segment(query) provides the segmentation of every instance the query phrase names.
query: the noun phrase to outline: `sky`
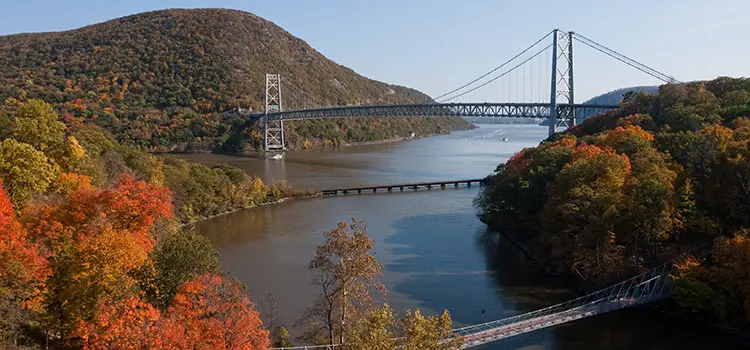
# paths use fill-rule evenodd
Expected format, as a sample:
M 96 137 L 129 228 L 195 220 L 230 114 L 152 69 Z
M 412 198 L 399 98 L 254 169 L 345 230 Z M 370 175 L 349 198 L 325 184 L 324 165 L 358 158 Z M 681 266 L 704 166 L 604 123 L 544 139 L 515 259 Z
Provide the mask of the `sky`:
M 275 23 L 306 42 L 332 60 L 372 79 L 415 88 L 435 97 L 466 83 L 504 62 L 553 29 L 577 32 L 647 65 L 684 81 L 713 79 L 718 76 L 750 76 L 747 16 L 750 12 L 750 0 L 636 0 L 622 1 L 600 0 L 552 1 L 524 0 L 381 0 L 362 1 L 342 0 L 138 0 L 116 1 L 86 0 L 23 0 L 4 3 L 0 12 L 0 36 L 18 33 L 68 30 L 140 12 L 170 8 L 230 8 L 251 12 Z M 574 48 L 576 101 L 581 102 L 596 95 L 622 87 L 659 84 L 658 80 L 603 55 L 579 43 Z M 545 94 L 541 87 L 549 75 L 549 55 L 543 55 L 529 63 L 525 71 L 519 71 L 462 98 L 463 101 L 531 100 Z M 528 86 L 520 87 L 527 80 Z

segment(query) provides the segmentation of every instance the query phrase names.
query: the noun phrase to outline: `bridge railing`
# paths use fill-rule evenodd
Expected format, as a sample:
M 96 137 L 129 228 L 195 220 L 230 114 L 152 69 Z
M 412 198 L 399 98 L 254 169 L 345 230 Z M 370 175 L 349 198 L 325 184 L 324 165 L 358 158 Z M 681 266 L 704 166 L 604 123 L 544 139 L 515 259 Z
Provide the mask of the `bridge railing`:
M 495 331 L 507 326 L 529 323 L 535 320 L 562 314 L 585 308 L 595 308 L 594 313 L 600 313 L 616 309 L 666 298 L 671 292 L 673 287 L 672 279 L 668 276 L 674 271 L 673 263 L 671 261 L 644 273 L 606 288 L 572 300 L 534 311 L 500 320 L 454 329 L 453 336 L 468 336 L 490 331 Z M 617 307 L 603 309 L 595 307 L 608 302 L 617 302 Z

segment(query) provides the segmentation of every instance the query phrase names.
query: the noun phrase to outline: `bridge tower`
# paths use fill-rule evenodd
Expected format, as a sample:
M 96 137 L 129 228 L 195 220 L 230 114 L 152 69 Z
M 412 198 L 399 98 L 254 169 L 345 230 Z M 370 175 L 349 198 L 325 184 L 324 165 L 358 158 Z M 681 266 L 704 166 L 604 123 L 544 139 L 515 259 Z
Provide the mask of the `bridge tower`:
M 550 97 L 550 116 L 549 135 L 555 134 L 558 127 L 573 127 L 576 123 L 575 110 L 572 106 L 574 102 L 573 47 L 573 31 L 565 33 L 555 28 L 553 32 L 552 59 L 551 90 Z M 568 108 L 558 108 L 558 97 L 562 104 L 567 104 L 572 105 Z
M 275 151 L 285 151 L 284 134 L 284 130 L 283 119 L 277 118 L 269 120 L 268 113 L 282 112 L 281 95 L 281 74 L 266 74 L 265 91 L 265 108 L 263 120 L 264 124 L 264 151 L 268 152 Z

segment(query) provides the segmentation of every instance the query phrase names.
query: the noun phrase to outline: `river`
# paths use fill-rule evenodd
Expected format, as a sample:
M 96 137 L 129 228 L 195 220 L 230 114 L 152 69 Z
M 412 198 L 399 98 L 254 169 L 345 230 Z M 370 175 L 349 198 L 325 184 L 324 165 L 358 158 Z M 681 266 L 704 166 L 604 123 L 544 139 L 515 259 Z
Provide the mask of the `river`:
M 317 295 L 306 266 L 323 238 L 322 233 L 335 227 L 338 220 L 366 220 L 369 235 L 375 240 L 375 255 L 385 266 L 383 281 L 388 290 L 387 301 L 397 313 L 416 308 L 430 315 L 449 309 L 456 326 L 486 322 L 545 307 L 576 296 L 561 279 L 546 275 L 528 261 L 522 253 L 507 240 L 488 230 L 476 217 L 472 202 L 480 189 L 476 187 L 399 193 L 369 194 L 298 200 L 238 212 L 201 222 L 195 228 L 209 238 L 221 254 L 221 262 L 230 275 L 245 283 L 251 300 L 255 301 L 265 322 L 291 326 Z M 546 137 L 547 127 L 517 125 L 480 125 L 479 129 L 409 141 L 342 148 L 335 150 L 312 150 L 286 153 L 284 161 L 202 154 L 186 155 L 187 159 L 208 164 L 223 162 L 239 167 L 268 181 L 286 180 L 295 187 L 314 187 L 320 189 L 361 185 L 477 178 L 484 177 L 518 150 L 536 145 Z M 648 310 L 625 309 L 495 342 L 477 349 L 748 349 L 748 344 L 725 333 L 691 325 Z

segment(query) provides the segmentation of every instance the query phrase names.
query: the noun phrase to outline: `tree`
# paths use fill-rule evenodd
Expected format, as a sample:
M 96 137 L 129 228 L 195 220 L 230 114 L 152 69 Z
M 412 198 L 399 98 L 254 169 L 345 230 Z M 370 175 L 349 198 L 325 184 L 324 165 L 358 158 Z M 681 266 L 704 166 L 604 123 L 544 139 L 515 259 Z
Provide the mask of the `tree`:
M 289 333 L 285 327 L 280 327 L 277 332 L 275 332 L 272 343 L 272 347 L 292 347 L 293 345 L 290 339 Z
M 265 349 L 270 343 L 269 332 L 263 329 L 258 312 L 254 310 L 254 304 L 250 302 L 238 283 L 226 280 L 216 275 L 210 274 L 205 274 L 185 283 L 180 287 L 167 312 L 170 319 L 178 325 L 184 325 L 185 331 L 184 336 L 192 348 L 231 349 Z
M 50 186 L 58 177 L 60 170 L 58 166 L 43 153 L 35 149 L 31 145 L 19 142 L 14 139 L 4 139 L 0 145 L 0 177 L 5 181 L 5 185 L 8 192 L 15 207 L 18 208 L 26 201 L 30 199 L 34 194 L 46 192 Z
M 65 197 L 33 202 L 24 209 L 22 217 L 32 240 L 37 243 L 44 254 L 52 257 L 50 267 L 53 274 L 46 280 L 49 287 L 44 300 L 45 308 L 43 318 L 47 326 L 60 332 L 65 338 L 75 329 L 80 321 L 89 321 L 104 300 L 116 301 L 138 294 L 138 282 L 132 274 L 144 265 L 154 244 L 154 238 L 150 231 L 155 221 L 171 217 L 171 206 L 169 192 L 164 188 L 136 180 L 130 176 L 123 176 L 120 182 L 110 189 L 83 187 L 70 192 Z
M 156 266 L 155 282 L 159 292 L 157 304 L 166 307 L 170 303 L 180 285 L 201 275 L 208 273 L 219 275 L 222 271 L 218 257 L 218 253 L 206 237 L 188 232 L 180 232 L 168 236 L 162 244 L 154 251 L 153 256 Z
M 382 266 L 371 253 L 374 243 L 367 235 L 364 223 L 352 219 L 352 223 L 339 222 L 337 228 L 325 233 L 325 242 L 317 248 L 316 255 L 308 265 L 313 274 L 313 284 L 320 288 L 320 293 L 314 305 L 305 312 L 303 319 L 307 321 L 309 336 L 314 339 L 320 336 L 320 331 L 326 331 L 329 343 L 334 344 L 337 335 L 340 343 L 344 343 L 347 326 L 352 320 L 373 305 L 369 290 L 378 290 L 385 293 L 385 288 L 376 278 L 382 274 Z
M 85 149 L 78 143 L 77 139 L 73 136 L 66 136 L 63 152 L 63 155 L 60 160 L 60 164 L 68 171 L 77 171 L 84 163 L 86 155 Z
M 453 337 L 451 316 L 446 310 L 439 316 L 425 317 L 417 310 L 413 312 L 408 311 L 404 318 L 400 321 L 400 326 L 404 334 L 405 338 L 402 348 L 406 350 L 448 350 L 459 349 L 463 343 L 462 337 Z
M 386 304 L 379 308 L 371 311 L 353 323 L 348 333 L 347 348 L 354 350 L 390 350 L 395 348 L 410 349 L 446 350 L 459 349 L 463 343 L 462 337 L 454 336 L 451 317 L 447 310 L 440 315 L 424 317 L 419 310 L 408 311 L 403 319 L 397 320 L 389 306 Z
M 133 297 L 114 303 L 105 303 L 97 310 L 96 315 L 91 321 L 80 323 L 74 334 L 80 341 L 83 350 L 93 349 L 153 349 L 162 347 L 155 347 L 155 335 L 164 332 L 159 326 L 160 312 L 141 299 Z
M 628 156 L 615 154 L 610 150 L 602 150 L 595 146 L 586 146 L 577 148 L 575 158 L 581 158 L 567 165 L 559 174 L 549 189 L 549 199 L 542 213 L 544 239 L 551 245 L 552 255 L 561 261 L 565 267 L 585 275 L 600 277 L 606 273 L 612 273 L 621 269 L 621 246 L 616 243 L 616 233 L 622 219 L 620 215 L 625 197 L 622 189 L 630 175 L 631 167 Z
M 397 347 L 396 337 L 398 337 L 397 326 L 392 310 L 386 303 L 382 308 L 374 310 L 353 324 L 348 334 L 347 346 L 352 350 L 391 350 Z
M 50 154 L 62 151 L 64 139 L 64 133 L 66 128 L 65 124 L 57 120 L 58 115 L 49 104 L 41 100 L 32 99 L 22 104 L 15 113 L 15 123 L 13 137 L 20 142 L 29 144 L 38 150 Z
M 49 272 L 46 259 L 39 253 L 38 247 L 28 239 L 28 234 L 17 219 L 10 200 L 7 194 L 2 188 L 2 180 L 0 180 L 0 346 L 11 345 L 17 342 L 20 335 L 20 328 L 29 318 L 29 310 L 38 311 L 41 306 L 39 300 L 45 287 L 44 282 Z

